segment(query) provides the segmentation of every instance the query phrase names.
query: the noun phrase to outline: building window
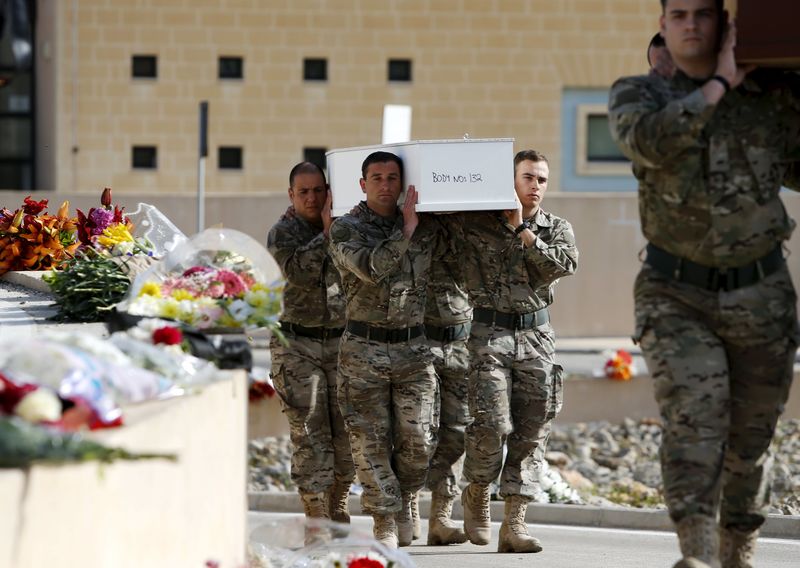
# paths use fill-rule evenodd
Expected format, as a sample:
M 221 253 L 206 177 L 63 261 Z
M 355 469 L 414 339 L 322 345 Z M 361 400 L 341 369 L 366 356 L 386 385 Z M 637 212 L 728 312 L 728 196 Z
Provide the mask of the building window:
M 243 169 L 243 151 L 242 147 L 218 147 L 218 169 L 240 170 Z
M 220 79 L 243 79 L 243 58 L 236 56 L 224 56 L 219 58 L 219 69 L 218 71 Z
M 157 147 L 153 146 L 134 146 L 132 149 L 132 167 L 135 169 L 157 169 Z
M 630 162 L 611 137 L 608 119 L 607 105 L 597 104 L 581 104 L 577 106 L 576 137 L 576 172 L 580 175 L 622 175 L 630 173 Z
M 320 167 L 324 171 L 326 171 L 326 155 L 327 149 L 320 147 L 305 147 L 303 150 L 303 160 L 314 164 Z
M 134 55 L 132 58 L 132 77 L 137 78 L 157 78 L 157 56 L 151 55 Z
M 304 80 L 309 81 L 327 81 L 327 59 L 321 58 L 306 58 L 304 61 Z
M 388 81 L 409 82 L 412 80 L 412 62 L 408 59 L 390 59 L 388 62 Z
M 0 0 L 0 6 L 8 6 L 4 12 L 0 7 L 0 189 L 32 191 L 36 188 L 36 115 L 34 102 L 36 98 L 36 87 L 34 79 L 37 75 L 36 68 L 38 58 L 36 50 L 38 45 L 36 19 L 38 2 L 27 0 L 23 2 L 7 3 Z M 31 58 L 29 65 L 19 65 L 18 57 L 24 53 Z M 13 14 L 19 16 L 13 23 L 4 18 L 9 8 Z
M 557 177 L 558 189 L 563 191 L 604 192 L 635 191 L 638 183 L 632 173 L 630 163 L 617 148 L 609 132 L 607 115 L 608 89 L 580 88 L 567 87 L 563 89 L 560 116 L 560 137 L 561 161 Z

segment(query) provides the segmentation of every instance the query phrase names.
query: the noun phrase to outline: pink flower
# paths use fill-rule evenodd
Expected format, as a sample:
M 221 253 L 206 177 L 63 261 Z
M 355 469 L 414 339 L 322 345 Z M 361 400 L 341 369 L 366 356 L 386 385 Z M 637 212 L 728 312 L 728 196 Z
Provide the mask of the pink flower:
M 204 295 L 213 298 L 221 298 L 225 296 L 225 287 L 223 283 L 214 281 L 210 284 L 205 291 Z
M 182 274 L 183 277 L 187 277 L 197 273 L 203 273 L 212 271 L 213 269 L 209 267 L 201 266 L 194 266 L 185 270 Z
M 218 271 L 215 278 L 224 285 L 224 297 L 234 297 L 242 295 L 248 289 L 245 283 L 239 275 L 232 271 L 223 269 Z

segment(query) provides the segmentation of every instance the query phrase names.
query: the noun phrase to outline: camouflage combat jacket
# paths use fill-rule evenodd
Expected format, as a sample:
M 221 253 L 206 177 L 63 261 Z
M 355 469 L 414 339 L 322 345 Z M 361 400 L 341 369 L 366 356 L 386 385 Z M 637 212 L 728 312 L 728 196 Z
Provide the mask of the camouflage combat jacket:
M 463 213 L 458 216 L 458 225 L 463 233 L 459 239 L 463 252 L 461 256 L 467 289 L 473 307 L 491 309 L 509 313 L 530 313 L 549 306 L 553 301 L 554 286 L 559 278 L 573 274 L 577 268 L 578 252 L 572 227 L 567 221 L 544 211 L 539 208 L 533 218 L 523 220 L 536 235 L 533 247 L 525 248 L 521 239 L 500 211 Z
M 422 217 L 410 241 L 403 236 L 403 217 L 399 210 L 394 217 L 388 218 L 375 214 L 362 200 L 354 213 L 335 219 L 330 231 L 332 257 L 340 272 L 347 303 L 347 319 L 366 322 L 376 326 L 391 328 L 403 328 L 422 324 L 423 320 L 432 249 L 435 244 L 435 228 Z
M 706 102 L 698 84 L 679 70 L 671 80 L 653 75 L 619 79 L 612 87 L 609 102 L 611 133 L 623 151 L 634 163 L 634 172 L 639 180 L 639 207 L 643 233 L 650 242 L 675 255 L 703 265 L 724 268 L 744 265 L 769 253 L 779 242 L 788 239 L 794 227 L 778 196 L 782 182 L 792 185 L 798 181 L 794 173 L 800 153 L 800 97 L 794 96 L 779 74 L 762 72 L 748 76 L 739 88 L 729 92 L 714 106 Z
M 328 253 L 328 242 L 320 228 L 297 216 L 290 219 L 281 219 L 273 226 L 268 235 L 268 249 L 280 267 L 283 276 L 286 281 L 283 298 L 283 310 L 280 320 L 310 327 L 343 327 L 345 319 L 345 301 L 339 274 Z
M 440 216 L 436 215 L 431 218 L 439 227 L 439 237 L 443 246 L 439 246 L 435 251 L 431 264 L 427 294 L 427 301 L 424 321 L 426 325 L 441 327 L 449 327 L 472 321 L 472 308 L 469 302 L 463 272 L 463 259 L 459 258 L 458 250 L 455 246 L 457 236 L 451 235 L 444 224 L 439 221 Z

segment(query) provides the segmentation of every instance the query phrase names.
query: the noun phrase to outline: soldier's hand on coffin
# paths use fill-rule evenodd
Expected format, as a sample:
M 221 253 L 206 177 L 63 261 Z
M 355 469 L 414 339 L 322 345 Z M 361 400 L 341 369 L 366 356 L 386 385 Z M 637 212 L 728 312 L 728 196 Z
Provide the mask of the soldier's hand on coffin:
M 509 224 L 516 228 L 517 227 L 522 224 L 523 220 L 522 211 L 522 205 L 518 197 L 515 196 L 516 209 L 503 210 L 503 212 Z
M 418 196 L 414 185 L 409 185 L 402 211 L 404 220 L 403 234 L 407 239 L 411 238 L 418 224 L 419 220 L 416 210 L 416 205 L 418 200 Z
M 323 232 L 326 238 L 329 236 L 329 232 L 332 221 L 332 193 L 328 185 L 326 189 L 327 193 L 326 200 L 322 210 L 321 211 L 321 218 L 323 226 Z

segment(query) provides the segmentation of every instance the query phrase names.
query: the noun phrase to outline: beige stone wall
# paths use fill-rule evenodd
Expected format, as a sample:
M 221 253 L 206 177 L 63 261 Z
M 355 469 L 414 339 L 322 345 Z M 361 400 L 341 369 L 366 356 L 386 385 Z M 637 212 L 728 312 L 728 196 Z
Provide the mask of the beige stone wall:
M 196 186 L 197 107 L 200 100 L 210 101 L 211 131 L 206 191 L 221 193 L 283 191 L 289 167 L 302 158 L 302 147 L 342 147 L 380 143 L 383 104 L 410 104 L 413 108 L 412 138 L 515 137 L 517 148 L 534 147 L 546 153 L 554 164 L 560 164 L 560 104 L 564 87 L 608 87 L 616 77 L 645 71 L 644 49 L 656 26 L 659 7 L 657 0 L 187 0 L 40 0 L 39 72 L 50 76 L 53 88 L 41 93 L 39 151 L 42 188 L 63 191 L 87 191 L 109 185 L 120 191 L 191 192 Z M 220 145 L 244 146 L 244 171 L 218 172 L 215 148 Z M 158 145 L 159 165 L 157 172 L 131 170 L 131 145 Z M 244 57 L 244 81 L 219 81 L 216 60 L 221 54 Z M 302 81 L 303 57 L 327 57 L 329 81 L 319 84 Z M 158 55 L 157 80 L 131 79 L 132 54 Z M 414 62 L 411 84 L 387 82 L 387 59 L 408 58 Z M 559 190 L 559 172 L 554 170 L 551 189 Z M 53 105 L 54 115 L 42 114 L 42 105 Z M 50 44 L 47 62 L 42 46 Z

